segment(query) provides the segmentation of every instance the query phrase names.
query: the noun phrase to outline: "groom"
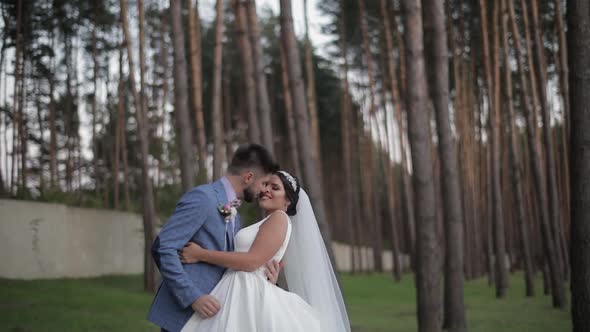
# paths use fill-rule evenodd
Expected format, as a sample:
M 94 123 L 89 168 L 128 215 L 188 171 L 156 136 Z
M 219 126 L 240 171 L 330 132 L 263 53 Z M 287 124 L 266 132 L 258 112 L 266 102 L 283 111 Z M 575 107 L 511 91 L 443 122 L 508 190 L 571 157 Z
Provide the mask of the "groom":
M 199 186 L 186 193 L 177 204 L 175 212 L 161 230 L 152 247 L 152 254 L 163 278 L 148 315 L 148 320 L 161 327 L 162 331 L 179 332 L 194 312 L 206 317 L 211 317 L 217 313 L 220 308 L 219 301 L 209 294 L 222 277 L 225 268 L 205 263 L 189 264 L 182 264 L 178 254 L 188 242 L 194 242 L 210 250 L 234 251 L 233 239 L 241 224 L 238 214 L 234 219 L 230 216 L 224 217 L 218 208 L 223 205 L 242 199 L 252 203 L 263 189 L 271 173 L 278 170 L 278 166 L 264 147 L 256 144 L 250 144 L 239 147 L 233 156 L 228 168 L 228 174 L 214 183 Z M 278 275 L 277 263 L 273 262 L 266 270 L 271 283 L 276 283 Z

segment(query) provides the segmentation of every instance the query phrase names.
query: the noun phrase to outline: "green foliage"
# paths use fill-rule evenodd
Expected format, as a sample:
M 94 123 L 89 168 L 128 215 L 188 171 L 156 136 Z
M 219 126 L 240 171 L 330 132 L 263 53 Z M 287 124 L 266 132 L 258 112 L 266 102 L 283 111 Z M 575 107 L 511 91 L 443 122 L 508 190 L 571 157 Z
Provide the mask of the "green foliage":
M 97 197 L 94 191 L 66 192 L 61 191 L 59 190 L 51 189 L 43 192 L 41 196 L 36 200 L 43 202 L 63 204 L 70 206 L 82 207 L 91 208 L 103 208 L 104 204 L 101 199 Z
M 145 319 L 153 295 L 142 291 L 141 276 L 111 276 L 102 278 L 23 281 L 0 279 L 0 297 L 5 305 L 0 320 L 0 331 L 29 331 L 62 332 L 95 331 L 156 332 L 160 330 Z M 515 274 L 510 281 L 511 287 L 506 298 L 501 300 L 495 299 L 493 288 L 488 287 L 484 278 L 466 283 L 465 293 L 469 331 L 519 332 L 523 331 L 554 332 L 571 330 L 570 313 L 551 308 L 550 298 L 545 296 L 530 298 L 524 297 L 524 283 L 521 274 Z M 412 275 L 405 275 L 401 283 L 394 283 L 389 275 L 367 275 L 359 276 L 341 275 L 342 284 L 353 331 L 366 332 L 417 331 L 414 282 Z M 538 290 L 541 286 L 541 279 L 537 283 Z
M 154 188 L 155 193 L 156 211 L 160 217 L 159 219 L 163 225 L 174 212 L 177 202 L 180 198 L 182 194 L 182 189 L 180 184 L 174 184 L 172 185 L 165 185 L 160 187 Z

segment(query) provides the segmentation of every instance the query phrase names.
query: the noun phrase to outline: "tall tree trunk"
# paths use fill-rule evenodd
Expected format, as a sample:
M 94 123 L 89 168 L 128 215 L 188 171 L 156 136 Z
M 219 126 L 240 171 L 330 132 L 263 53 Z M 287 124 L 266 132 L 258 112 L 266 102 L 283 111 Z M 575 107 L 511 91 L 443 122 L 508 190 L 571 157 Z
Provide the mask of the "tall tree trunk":
M 499 14 L 499 4 L 494 2 L 493 23 L 493 33 L 494 46 L 493 63 L 494 73 L 492 81 L 492 66 L 489 60 L 490 55 L 487 36 L 487 4 L 485 0 L 479 0 L 483 42 L 484 62 L 489 110 L 488 126 L 490 131 L 491 141 L 491 161 L 489 172 L 491 181 L 492 219 L 490 220 L 493 224 L 493 233 L 495 257 L 495 273 L 496 297 L 504 297 L 508 284 L 508 276 L 505 261 L 506 254 L 505 249 L 504 226 L 500 177 L 501 172 L 500 139 L 501 135 L 499 114 L 500 108 L 500 91 L 498 53 L 499 42 L 497 29 Z
M 512 71 L 510 65 L 510 51 L 508 39 L 508 23 L 509 15 L 506 6 L 506 0 L 502 0 L 503 11 L 502 12 L 502 33 L 504 61 L 504 72 L 505 70 L 504 85 L 505 99 L 507 102 L 507 113 L 504 112 L 508 125 L 510 137 L 510 142 L 509 146 L 510 150 L 512 189 L 515 198 L 514 205 L 519 231 L 522 257 L 524 265 L 526 296 L 534 296 L 534 272 L 530 247 L 528 229 L 526 223 L 525 203 L 523 197 L 523 189 L 521 168 L 520 151 L 518 137 L 518 132 L 515 124 L 516 118 L 514 114 L 514 109 L 512 91 Z
M 401 154 L 402 176 L 403 201 L 406 216 L 405 221 L 405 235 L 409 242 L 408 249 L 411 258 L 410 265 L 414 267 L 415 255 L 415 231 L 416 225 L 414 213 L 413 190 L 411 182 L 410 173 L 408 169 L 408 160 L 411 158 L 406 134 L 407 128 L 404 120 L 402 116 L 402 111 L 406 109 L 405 101 L 400 98 L 400 104 L 396 111 L 396 120 L 400 137 L 399 141 Z M 404 42 L 396 19 L 397 15 L 393 7 L 391 10 L 391 19 L 393 33 L 398 45 L 399 63 L 399 94 L 403 96 L 407 96 L 406 79 L 406 55 Z
M 356 266 L 354 256 L 354 207 L 354 200 L 352 188 L 352 167 L 350 138 L 351 134 L 351 118 L 350 97 L 349 92 L 350 88 L 348 78 L 348 44 L 346 40 L 346 27 L 345 4 L 341 0 L 340 5 L 343 11 L 338 23 L 339 31 L 339 41 L 344 59 L 344 65 L 342 68 L 342 96 L 340 102 L 340 130 L 342 134 L 342 158 L 344 162 L 344 201 L 346 205 L 346 211 L 344 214 L 346 235 L 350 249 L 350 273 L 356 273 Z M 304 5 L 307 6 L 307 0 Z
M 274 152 L 274 139 L 271 120 L 271 110 L 268 93 L 264 63 L 264 58 L 262 46 L 260 38 L 260 30 L 257 17 L 255 0 L 247 0 L 245 4 L 246 8 L 246 14 L 248 21 L 249 33 L 254 67 L 254 71 L 256 86 L 256 91 L 258 107 L 259 111 L 260 127 L 262 135 L 262 142 L 272 155 Z
M 564 114 L 563 115 L 563 120 L 566 137 L 569 137 L 570 119 L 570 102 L 568 76 L 569 72 L 568 65 L 568 58 L 566 42 L 566 29 L 563 21 L 562 6 L 562 0 L 554 0 L 556 26 L 559 44 L 559 54 L 558 58 L 559 64 L 555 65 L 559 67 L 560 90 L 563 101 Z
M 414 258 L 414 246 L 415 236 L 414 231 L 415 227 L 414 218 L 413 201 L 411 191 L 409 175 L 406 171 L 407 163 L 405 131 L 405 127 L 403 123 L 402 109 L 404 104 L 400 97 L 400 93 L 393 54 L 393 42 L 392 42 L 390 22 L 385 0 L 380 0 L 380 6 L 384 27 L 386 54 L 387 72 L 389 79 L 389 87 L 395 114 L 395 119 L 397 126 L 398 141 L 400 146 L 402 171 L 402 194 L 404 201 L 404 205 L 406 209 L 406 239 L 409 243 L 410 252 L 409 253 L 410 257 Z M 401 59 L 403 50 L 400 43 L 399 51 Z M 397 27 L 395 25 L 392 30 L 397 31 Z
M 530 165 L 532 169 L 537 202 L 536 208 L 539 212 L 540 216 L 540 227 L 542 239 L 544 255 L 547 262 L 551 283 L 553 302 L 554 307 L 560 307 L 564 305 L 565 301 L 565 292 L 563 284 L 563 272 L 559 264 L 559 251 L 556 251 L 556 245 L 555 238 L 552 234 L 551 224 L 548 206 L 546 184 L 543 176 L 541 152 L 536 135 L 536 119 L 534 110 L 535 106 L 535 98 L 534 85 L 531 90 L 533 97 L 531 107 L 527 107 L 528 103 L 523 108 L 526 119 L 526 125 L 528 149 L 530 153 Z M 511 30 L 514 36 L 514 41 L 517 60 L 521 59 L 520 50 L 520 37 L 518 33 L 515 18 L 514 8 L 510 0 L 508 5 L 511 23 Z M 524 67 L 520 60 L 516 62 L 519 67 L 521 85 L 524 85 Z M 530 66 L 530 72 L 535 72 Z M 522 19 L 526 19 L 527 15 L 525 14 Z M 521 1 L 521 6 L 525 3 Z M 527 65 L 531 65 L 530 60 Z M 535 80 L 531 80 L 532 85 Z M 525 41 L 529 38 L 525 37 Z
M 398 24 L 397 16 L 400 15 L 401 18 L 401 9 L 396 11 L 392 1 L 390 13 L 392 28 L 394 37 L 398 46 L 399 66 L 399 87 L 400 95 L 406 96 L 406 76 L 405 47 L 403 37 L 401 31 L 400 31 L 403 27 Z
M 244 92 L 246 99 L 246 105 L 248 121 L 248 138 L 251 143 L 262 143 L 257 108 L 256 86 L 255 77 L 255 70 L 252 55 L 252 46 L 248 37 L 248 31 L 245 4 L 242 0 L 233 0 L 236 31 L 236 37 L 238 42 L 241 64 Z
M 196 134 L 196 138 L 198 153 L 198 180 L 203 182 L 206 178 L 206 167 L 207 153 L 205 133 L 205 128 L 203 111 L 202 90 L 202 76 L 201 53 L 201 30 L 200 19 L 198 9 L 198 0 L 196 6 L 192 6 L 192 0 L 187 0 L 188 24 L 191 68 L 192 72 L 190 77 L 192 85 L 192 101 L 195 114 Z M 216 179 L 215 175 L 213 178 Z M 171 0 L 177 2 L 179 1 Z
M 570 105 L 568 73 L 569 69 L 567 60 L 566 33 L 566 29 L 564 25 L 561 5 L 562 1 L 558 0 L 554 0 L 555 6 L 556 28 L 556 32 L 558 36 L 559 44 L 559 54 L 557 57 L 559 62 L 556 66 L 560 81 L 559 89 L 562 99 L 563 113 L 562 118 L 563 130 L 558 130 L 559 136 L 557 142 L 561 141 L 561 151 L 562 157 L 558 157 L 558 166 L 561 165 L 563 170 L 558 174 L 563 174 L 563 179 L 559 182 L 563 188 L 561 197 L 563 202 L 561 208 L 563 214 L 561 219 L 565 225 L 561 236 L 564 237 L 567 230 L 567 223 L 571 218 L 570 211 L 571 196 L 570 198 L 569 149 L 570 125 Z M 568 276 L 566 273 L 565 278 L 568 280 Z M 568 272 L 567 265 L 565 273 Z M 564 250 L 567 252 L 567 248 Z
M 166 40 L 165 35 L 167 34 L 166 29 L 166 17 L 165 13 L 161 13 L 159 17 L 159 32 L 160 36 L 159 63 L 161 66 L 161 91 L 159 113 L 162 120 L 158 127 L 158 138 L 163 139 L 165 135 L 165 128 L 167 123 L 169 123 L 169 119 L 166 110 L 166 106 L 168 102 L 168 96 L 169 88 L 168 90 L 169 70 L 169 46 Z M 158 173 L 157 179 L 158 186 L 161 182 L 161 176 L 162 163 L 161 159 L 158 163 Z
M 494 226 L 493 230 L 496 273 L 495 277 L 496 283 L 496 296 L 501 299 L 505 296 L 508 286 L 508 272 L 506 264 L 507 252 L 506 253 L 505 223 L 504 208 L 502 198 L 502 152 L 501 148 L 502 136 L 502 129 L 500 113 L 502 107 L 501 102 L 500 61 L 499 26 L 500 22 L 501 4 L 496 1 L 493 4 L 493 11 L 492 32 L 493 38 L 492 55 L 493 83 L 492 87 L 493 95 L 493 100 L 490 117 L 492 160 L 492 182 L 493 194 L 492 198 L 493 204 L 493 218 Z
M 306 82 L 306 98 L 310 121 L 310 127 L 313 145 L 312 155 L 317 166 L 321 177 L 322 174 L 321 143 L 319 120 L 317 110 L 317 103 L 315 79 L 313 61 L 313 50 L 309 34 L 308 11 L 308 0 L 303 0 L 304 4 L 304 24 L 305 28 L 304 51 L 305 68 L 307 81 Z
M 440 165 L 444 217 L 445 241 L 444 316 L 443 328 L 453 331 L 466 331 L 465 309 L 463 291 L 464 276 L 463 251 L 463 215 L 456 142 L 453 137 L 449 112 L 449 85 L 447 36 L 444 5 L 442 0 L 424 0 L 423 14 L 430 19 L 424 21 L 425 47 L 427 54 L 431 82 L 430 89 L 436 115 L 436 126 L 438 133 L 438 149 L 441 160 Z
M 93 73 L 93 91 L 91 104 L 92 124 L 92 130 L 93 168 L 93 172 L 95 188 L 95 193 L 98 198 L 100 195 L 100 180 L 98 161 L 99 158 L 98 153 L 98 147 L 96 134 L 97 126 L 97 89 L 98 69 L 99 65 L 98 62 L 97 39 L 98 9 L 98 3 L 93 2 L 93 24 L 91 40 L 92 38 L 92 45 Z
M 21 135 L 23 135 L 21 122 L 23 122 L 22 110 L 20 106 L 21 103 L 20 96 L 22 92 L 20 81 L 23 80 L 21 67 L 24 65 L 21 61 L 22 57 L 21 35 L 22 21 L 22 1 L 18 1 L 17 8 L 17 14 L 15 46 L 15 58 L 14 79 L 13 106 L 13 119 L 14 123 L 13 127 L 12 168 L 13 175 L 11 181 L 16 187 L 15 188 L 18 195 L 22 186 L 22 183 L 19 176 L 23 176 L 24 167 L 20 168 L 20 174 L 14 182 L 14 174 L 16 166 L 15 160 L 19 158 L 17 152 L 23 149 Z M 22 160 L 23 164 L 26 162 Z
M 300 155 L 303 163 L 304 184 L 313 203 L 320 230 L 322 234 L 330 259 L 335 263 L 334 255 L 331 243 L 331 232 L 326 217 L 322 186 L 322 182 L 317 169 L 312 162 L 312 156 L 311 147 L 312 147 L 308 115 L 306 107 L 303 82 L 301 73 L 300 56 L 294 31 L 290 0 L 280 0 L 280 7 L 281 11 L 280 14 L 282 41 L 284 44 L 289 73 L 290 85 L 293 98 L 293 107 L 296 118 L 296 123 L 299 140 Z
M 354 205 L 353 206 L 353 254 L 355 261 L 353 265 L 354 269 L 353 273 L 363 272 L 364 268 L 362 254 L 362 250 L 363 232 L 360 202 L 361 202 L 359 190 L 359 175 L 357 158 L 351 161 L 351 170 L 352 174 L 351 181 L 353 190 L 352 192 Z M 351 148 L 351 155 L 360 156 L 358 147 L 359 137 L 357 125 L 358 117 L 354 109 L 351 107 L 351 117 L 350 126 L 351 132 L 349 144 Z
M 534 69 L 533 59 L 532 40 L 530 35 L 530 31 L 531 27 L 529 23 L 529 15 L 526 3 L 528 2 L 524 0 L 520 0 L 521 8 L 521 12 L 526 14 L 521 15 L 523 22 L 525 36 L 524 41 L 525 44 L 527 64 L 529 76 L 529 81 L 531 88 L 530 92 L 531 92 L 533 107 L 532 109 L 535 120 L 535 124 L 538 120 L 538 113 L 540 108 L 536 77 L 538 74 Z M 534 128 L 535 138 L 540 142 L 537 144 L 541 145 L 540 140 L 538 132 L 538 127 L 536 124 Z
M 560 208 L 556 178 L 556 169 L 553 143 L 553 138 L 551 132 L 551 112 L 548 97 L 546 91 L 547 83 L 546 60 L 545 62 L 544 48 L 541 34 L 542 34 L 539 18 L 537 0 L 531 0 L 532 8 L 534 48 L 534 68 L 537 72 L 536 78 L 541 102 L 541 116 L 543 124 L 543 136 L 545 156 L 547 186 L 549 197 L 549 210 L 551 217 L 551 225 L 556 244 L 556 249 L 559 254 L 559 265 L 561 269 L 567 273 L 568 266 L 567 251 L 565 246 L 561 224 Z M 558 306 L 562 308 L 567 304 L 563 300 Z
M 185 56 L 185 41 L 182 23 L 182 18 L 180 5 L 180 1 L 174 0 L 170 0 L 170 7 L 172 26 L 174 61 L 174 74 L 175 116 L 178 139 L 178 151 L 179 151 L 182 186 L 183 191 L 187 192 L 193 187 L 195 178 L 194 173 L 194 164 L 191 133 L 190 118 L 188 112 L 188 91 L 187 66 Z
M 590 110 L 590 56 L 590 14 L 590 5 L 588 1 L 580 0 L 568 0 L 568 38 L 569 64 L 572 69 L 569 73 L 571 110 L 571 189 L 571 245 L 570 250 L 571 264 L 571 283 L 573 332 L 590 331 L 590 282 L 590 222 L 590 184 L 587 179 L 590 171 Z
M 368 131 L 367 137 L 368 141 L 367 148 L 367 166 L 371 168 L 365 171 L 372 171 L 376 159 L 375 144 L 372 139 L 372 123 L 376 116 L 377 109 L 375 98 L 375 88 L 373 62 L 372 56 L 370 50 L 370 44 L 366 19 L 365 15 L 364 0 L 358 0 L 360 25 L 361 29 L 362 43 L 366 65 L 368 79 L 369 95 L 369 108 L 367 129 Z M 382 271 L 382 247 L 381 224 L 381 218 L 378 210 L 373 208 L 373 203 L 378 199 L 378 195 L 373 183 L 375 178 L 371 177 L 367 177 L 361 180 L 367 182 L 365 190 L 366 200 L 364 208 L 366 212 L 366 220 L 373 222 L 373 241 L 371 241 L 373 248 L 374 269 L 379 272 Z
M 49 152 L 50 186 L 53 190 L 58 186 L 57 163 L 57 138 L 56 115 L 56 107 L 54 97 L 55 84 L 54 75 L 48 75 L 49 93 L 49 127 L 50 133 Z M 54 37 L 53 26 L 50 32 L 50 43 L 52 50 L 54 46 Z M 50 61 L 50 69 L 53 74 L 55 71 L 55 57 L 52 57 Z
M 233 112 L 231 88 L 230 75 L 231 68 L 227 68 L 223 74 L 223 84 L 222 93 L 224 102 L 223 107 L 224 112 L 223 117 L 225 125 L 224 124 L 226 155 L 226 161 L 230 162 L 233 154 L 233 131 L 234 133 L 233 124 Z M 227 64 L 226 62 L 226 67 L 231 67 Z
M 114 208 L 118 210 L 119 206 L 119 160 L 126 157 L 121 155 L 121 143 L 125 138 L 125 134 L 123 124 L 125 121 L 125 89 L 123 75 L 123 45 L 120 45 L 119 50 L 119 78 L 117 94 L 118 101 L 117 102 L 117 111 L 114 153 L 113 170 L 112 179 L 113 177 L 114 203 Z
M 121 119 L 122 119 L 120 129 L 121 148 L 121 152 L 123 164 L 123 178 L 124 184 L 125 206 L 125 210 L 130 212 L 131 206 L 130 190 L 129 179 L 129 170 L 128 172 L 129 167 L 127 147 L 126 138 L 126 125 L 125 108 L 123 108 Z
M 394 153 L 394 148 L 392 142 L 393 115 L 388 112 L 387 104 L 388 100 L 387 95 L 387 89 L 391 90 L 391 84 L 387 73 L 383 71 L 381 73 L 383 85 L 381 92 L 381 108 L 383 111 L 383 125 L 379 122 L 377 122 L 380 134 L 382 142 L 380 151 L 382 168 L 385 179 L 386 194 L 389 223 L 389 227 L 391 231 L 390 238 L 390 244 L 392 256 L 392 275 L 396 281 L 400 281 L 402 275 L 399 251 L 399 240 L 396 227 L 397 221 L 399 217 L 396 210 L 397 191 L 395 187 L 394 168 L 391 160 L 390 155 Z M 381 59 L 381 67 L 385 69 L 388 67 L 385 63 L 387 62 L 386 56 L 381 52 L 380 61 Z M 384 0 L 379 2 L 382 9 L 386 7 Z
M 133 58 L 127 16 L 127 0 L 120 0 L 121 16 L 125 44 L 127 49 L 129 66 L 129 81 L 136 108 L 136 116 L 140 145 L 141 157 L 142 179 L 143 215 L 144 237 L 144 289 L 153 292 L 156 290 L 156 268 L 151 256 L 151 246 L 155 238 L 155 232 L 156 216 L 152 185 L 149 172 L 148 155 L 148 126 L 147 115 L 144 111 L 140 97 L 135 86 Z M 138 0 L 138 10 L 140 14 L 140 49 L 143 44 L 143 0 Z
M 223 22 L 223 0 L 217 0 L 216 5 L 215 37 L 213 79 L 212 114 L 213 133 L 214 143 L 213 152 L 214 150 L 213 163 L 213 178 L 218 179 L 222 174 L 222 164 L 224 157 L 223 138 L 222 104 L 222 86 L 221 82 L 222 76 L 222 54 Z
M 45 152 L 44 154 L 45 147 L 44 130 L 42 113 L 42 109 L 40 101 L 40 95 L 39 80 L 34 82 L 35 87 L 34 88 L 35 102 L 37 117 L 39 133 L 39 153 L 38 157 L 39 169 L 39 188 L 40 196 L 43 197 L 45 190 L 45 179 L 44 175 L 45 161 Z M 0 170 L 0 193 L 4 192 L 3 191 L 3 185 L 2 173 Z M 0 62 L 0 69 L 1 67 L 1 60 Z
M 418 321 L 418 331 L 423 332 L 441 331 L 442 301 L 442 295 L 440 281 L 440 274 L 441 270 L 436 225 L 436 197 L 434 183 L 433 166 L 429 118 L 427 102 L 428 96 L 423 49 L 424 51 L 421 0 L 402 0 L 402 5 L 404 16 L 404 37 L 406 49 L 407 83 L 407 90 L 408 122 L 412 160 L 416 223 L 416 255 L 417 259 L 416 274 Z
M 279 42 L 281 66 L 281 77 L 283 89 L 284 105 L 285 107 L 288 136 L 290 156 L 291 158 L 296 176 L 301 179 L 302 177 L 301 164 L 301 160 L 299 156 L 299 146 L 300 142 L 297 141 L 297 136 L 294 116 L 293 111 L 293 106 L 291 92 L 290 81 L 287 66 L 288 68 L 284 46 L 282 42 Z

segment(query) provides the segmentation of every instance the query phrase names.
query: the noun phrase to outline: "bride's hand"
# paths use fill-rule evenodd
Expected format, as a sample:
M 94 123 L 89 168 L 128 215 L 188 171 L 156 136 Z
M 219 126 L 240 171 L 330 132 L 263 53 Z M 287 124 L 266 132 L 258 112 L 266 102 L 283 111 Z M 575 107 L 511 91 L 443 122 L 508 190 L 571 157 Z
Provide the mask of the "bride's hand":
M 179 255 L 181 262 L 185 264 L 190 264 L 197 263 L 202 260 L 201 259 L 201 255 L 205 249 L 193 242 L 189 242 L 179 253 Z

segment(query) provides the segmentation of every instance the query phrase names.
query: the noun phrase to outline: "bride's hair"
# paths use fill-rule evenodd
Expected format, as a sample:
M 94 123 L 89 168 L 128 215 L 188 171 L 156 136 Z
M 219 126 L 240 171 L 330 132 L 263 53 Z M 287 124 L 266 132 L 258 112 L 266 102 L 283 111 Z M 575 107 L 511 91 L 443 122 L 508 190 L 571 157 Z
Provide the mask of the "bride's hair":
M 297 211 L 296 208 L 299 197 L 300 187 L 299 182 L 297 178 L 283 171 L 278 171 L 273 173 L 278 176 L 282 183 L 286 194 L 286 198 L 290 203 L 286 211 L 287 215 L 292 216 L 296 215 Z

